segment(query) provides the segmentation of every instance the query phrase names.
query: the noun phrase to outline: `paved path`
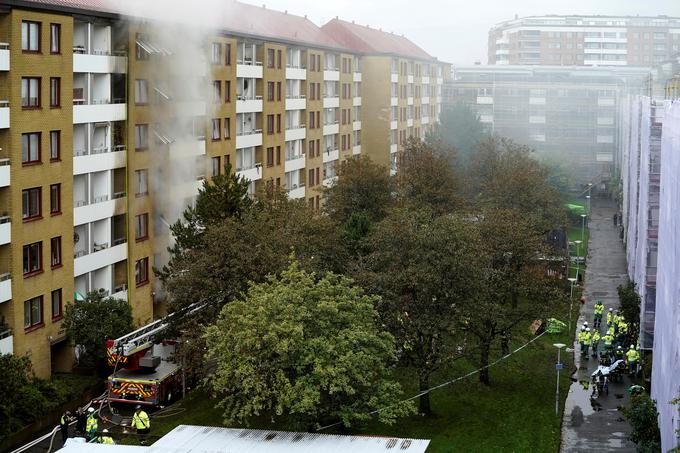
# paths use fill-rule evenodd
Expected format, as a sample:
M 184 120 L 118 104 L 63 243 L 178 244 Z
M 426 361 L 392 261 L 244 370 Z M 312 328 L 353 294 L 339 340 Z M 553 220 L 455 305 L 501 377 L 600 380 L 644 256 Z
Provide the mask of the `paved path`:
M 635 445 L 627 439 L 631 429 L 617 408 L 621 405 L 628 405 L 627 388 L 632 384 L 628 377 L 624 377 L 623 383 L 610 384 L 610 393 L 594 400 L 590 400 L 591 388 L 585 390 L 581 381 L 589 381 L 590 375 L 597 367 L 597 360 L 592 358 L 581 361 L 578 344 L 574 342 L 576 371 L 572 377 L 573 383 L 568 394 L 563 417 L 561 453 L 590 452 L 635 452 Z M 593 204 L 590 224 L 590 243 L 584 292 L 587 302 L 581 309 L 578 321 L 579 327 L 586 319 L 592 328 L 594 302 L 598 299 L 603 299 L 607 311 L 611 307 L 618 308 L 617 286 L 626 280 L 626 261 L 624 248 L 619 238 L 617 229 L 613 226 L 614 204 L 607 201 L 595 199 Z M 604 319 L 600 331 L 603 335 L 605 328 Z

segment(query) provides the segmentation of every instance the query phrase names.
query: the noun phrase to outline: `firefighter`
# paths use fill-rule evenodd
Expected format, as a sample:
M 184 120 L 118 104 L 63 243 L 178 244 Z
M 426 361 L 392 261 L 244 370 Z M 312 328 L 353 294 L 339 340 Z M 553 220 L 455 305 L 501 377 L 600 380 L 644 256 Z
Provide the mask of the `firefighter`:
M 605 308 L 603 304 L 602 300 L 597 300 L 596 304 L 594 306 L 594 328 L 598 329 L 600 327 L 603 313 Z
M 148 434 L 150 431 L 150 420 L 148 414 L 144 411 L 142 409 L 141 405 L 137 405 L 136 410 L 133 416 L 132 421 L 132 427 L 136 429 L 137 434 Z
M 604 349 L 605 354 L 609 355 L 612 351 L 614 338 L 613 337 L 610 333 L 606 333 L 604 337 L 601 339 L 603 339 Z
M 621 319 L 621 315 L 620 315 L 618 310 L 614 314 L 612 326 L 614 327 L 614 333 L 615 335 L 618 334 L 618 325 Z
M 98 424 L 94 408 L 91 407 L 87 409 L 88 415 L 86 423 L 86 430 L 88 442 L 94 440 L 96 436 L 98 428 Z
M 639 359 L 639 353 L 632 344 L 629 349 L 626 353 L 626 357 L 627 363 L 629 370 L 631 376 L 635 374 L 637 370 L 637 366 Z
M 620 342 L 624 342 L 627 336 L 629 330 L 628 325 L 625 321 L 623 316 L 622 315 L 619 321 L 618 328 L 619 343 Z
M 108 433 L 108 429 L 105 429 L 102 431 L 102 435 L 98 437 L 97 442 L 98 443 L 105 444 L 114 445 L 115 443 Z
M 613 308 L 609 308 L 609 310 L 606 317 L 606 323 L 608 328 L 613 324 L 613 320 L 614 316 Z
M 581 346 L 581 351 L 582 355 L 586 357 L 588 356 L 588 352 L 591 340 L 591 337 L 590 328 L 586 328 L 585 332 L 583 334 Z
M 596 358 L 598 354 L 598 350 L 599 344 L 601 337 L 599 330 L 595 330 L 592 335 L 591 341 L 592 353 L 592 357 Z
M 60 428 L 62 439 L 63 444 L 65 444 L 68 438 L 69 434 L 68 430 L 69 424 L 72 420 L 72 417 L 70 411 L 66 411 L 60 418 Z
M 621 346 L 619 345 L 614 352 L 615 360 L 623 360 L 625 356 L 624 352 Z

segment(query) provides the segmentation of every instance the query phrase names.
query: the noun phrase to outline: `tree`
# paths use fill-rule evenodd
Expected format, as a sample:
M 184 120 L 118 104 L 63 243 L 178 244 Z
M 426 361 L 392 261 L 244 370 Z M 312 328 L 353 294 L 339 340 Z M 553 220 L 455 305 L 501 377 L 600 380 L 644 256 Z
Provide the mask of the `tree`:
M 630 439 L 637 444 L 637 451 L 640 453 L 661 453 L 661 445 L 660 432 L 658 424 L 658 414 L 656 404 L 647 393 L 635 394 L 631 396 L 631 404 L 629 408 L 623 408 L 624 415 L 630 423 L 632 428 Z
M 459 179 L 455 173 L 446 154 L 444 144 L 440 142 L 427 143 L 414 138 L 408 140 L 404 151 L 399 158 L 399 169 L 397 175 L 397 191 L 399 203 L 403 207 L 411 206 L 418 207 L 428 206 L 434 213 L 439 215 L 451 212 L 462 205 L 462 200 L 458 195 L 459 187 Z M 452 155 L 452 150 L 447 154 Z
M 620 310 L 626 321 L 629 325 L 629 333 L 631 338 L 636 338 L 640 331 L 640 309 L 641 299 L 637 292 L 635 282 L 629 281 L 624 285 L 620 285 L 617 287 L 617 291 L 620 302 Z
M 126 301 L 104 296 L 103 292 L 95 291 L 88 293 L 85 300 L 68 305 L 64 317 L 63 326 L 68 337 L 83 348 L 84 353 L 80 356 L 80 365 L 91 366 L 101 365 L 106 357 L 106 340 L 116 338 L 132 331 L 133 329 L 132 312 L 131 307 Z
M 226 423 L 245 422 L 251 416 L 266 414 L 274 418 L 289 416 L 309 427 L 340 420 L 347 427 L 370 418 L 369 412 L 396 404 L 378 414 L 383 422 L 392 423 L 399 416 L 409 412 L 410 404 L 397 404 L 401 393 L 400 385 L 391 378 L 391 368 L 396 360 L 392 337 L 381 329 L 374 306 L 379 301 L 379 297 L 366 295 L 347 278 L 330 273 L 317 280 L 316 274 L 303 271 L 294 260 L 279 276 L 269 276 L 264 283 L 252 284 L 244 298 L 224 306 L 216 324 L 207 329 L 206 335 L 210 358 L 217 361 L 217 369 L 205 382 L 220 395 Z
M 473 264 L 479 244 L 468 222 L 456 216 L 434 217 L 430 211 L 407 209 L 394 211 L 371 231 L 368 240 L 370 253 L 360 261 L 355 275 L 358 282 L 370 292 L 381 295 L 382 299 L 378 306 L 382 321 L 395 338 L 403 360 L 406 364 L 414 367 L 418 376 L 420 390 L 427 389 L 433 373 L 458 356 L 457 327 L 460 323 L 461 305 L 476 292 L 478 277 L 471 272 L 479 268 Z M 427 415 L 431 412 L 428 393 L 420 397 L 419 412 Z
M 388 169 L 375 163 L 367 157 L 361 155 L 359 158 L 344 160 L 337 170 L 338 181 L 325 191 L 326 197 L 325 210 L 329 216 L 341 224 L 346 223 L 353 214 L 364 213 L 373 222 L 381 220 L 385 215 L 387 209 L 393 204 L 391 184 Z
M 550 170 L 531 156 L 532 150 L 525 146 L 519 145 L 508 139 L 493 137 L 479 143 L 479 151 L 472 160 L 469 170 L 468 197 L 476 206 L 510 209 L 522 214 L 539 231 L 543 234 L 563 226 L 565 222 L 560 193 L 549 183 Z
M 476 152 L 478 144 L 488 136 L 478 116 L 468 105 L 461 103 L 457 103 L 450 107 L 443 109 L 440 116 L 439 135 L 444 142 L 451 146 L 456 150 L 461 161 L 466 164 Z

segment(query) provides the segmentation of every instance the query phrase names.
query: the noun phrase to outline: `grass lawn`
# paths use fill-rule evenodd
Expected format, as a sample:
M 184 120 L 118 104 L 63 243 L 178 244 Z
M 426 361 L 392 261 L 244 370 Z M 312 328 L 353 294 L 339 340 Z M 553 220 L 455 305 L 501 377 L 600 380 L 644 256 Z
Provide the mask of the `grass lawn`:
M 479 384 L 476 376 L 433 392 L 431 398 L 434 415 L 430 417 L 414 416 L 400 420 L 391 427 L 375 422 L 352 432 L 358 434 L 392 436 L 433 439 L 427 453 L 454 452 L 554 452 L 558 449 L 560 434 L 560 417 L 555 416 L 556 349 L 551 345 L 557 342 L 570 343 L 566 333 L 553 336 L 547 335 L 492 369 L 490 387 Z M 152 419 L 152 432 L 154 436 L 161 436 L 180 424 L 220 426 L 222 422 L 221 410 L 214 408 L 215 401 L 208 399 L 205 391 L 197 390 L 172 407 L 183 411 L 175 415 Z M 459 361 L 431 381 L 432 385 L 457 377 L 473 369 L 470 364 Z M 415 376 L 411 370 L 403 370 L 400 377 L 407 396 L 417 393 Z M 561 371 L 560 414 L 569 385 L 569 369 Z M 251 427 L 267 429 L 288 429 L 282 425 L 274 425 L 264 417 L 252 421 Z M 563 362 L 572 363 L 571 359 L 563 356 Z M 525 340 L 518 339 L 516 347 Z

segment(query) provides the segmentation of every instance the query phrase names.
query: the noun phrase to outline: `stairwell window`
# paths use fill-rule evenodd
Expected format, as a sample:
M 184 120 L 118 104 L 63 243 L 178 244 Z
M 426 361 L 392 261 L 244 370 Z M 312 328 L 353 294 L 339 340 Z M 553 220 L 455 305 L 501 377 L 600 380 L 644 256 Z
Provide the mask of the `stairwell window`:
M 222 93 L 221 88 L 222 86 L 221 81 L 217 80 L 218 81 L 213 81 L 213 102 L 216 103 L 220 103 L 222 100 Z
M 135 148 L 137 151 L 144 150 L 148 148 L 148 128 L 149 128 L 148 124 L 136 124 L 135 127 Z
M 136 261 L 135 266 L 135 282 L 137 287 L 141 286 L 149 282 L 148 273 L 148 257 L 146 257 Z
M 148 81 L 144 79 L 135 79 L 135 105 L 144 105 L 148 104 Z
M 221 63 L 222 59 L 222 44 L 220 43 L 212 43 L 212 57 L 211 62 L 216 65 Z
M 144 213 L 136 216 L 135 219 L 135 239 L 137 242 L 142 241 L 148 238 L 148 213 Z
M 31 52 L 36 53 L 40 52 L 40 28 L 41 24 L 39 22 L 23 21 L 22 24 L 22 52 Z
M 28 109 L 40 107 L 40 85 L 41 79 L 36 77 L 23 77 L 22 80 L 22 92 L 22 108 Z
M 221 139 L 221 120 L 219 119 L 212 119 L 212 140 L 216 141 Z
M 220 161 L 221 159 L 218 155 L 217 157 L 213 157 L 211 160 L 211 164 L 212 176 L 215 177 L 220 175 L 220 171 L 221 167 L 220 166 Z
M 273 49 L 267 49 L 267 67 L 270 68 L 274 68 L 275 64 L 275 50 Z
M 61 184 L 51 184 L 50 187 L 50 213 L 52 216 L 61 214 Z
M 43 326 L 43 296 L 38 296 L 24 302 L 24 327 L 25 331 L 30 331 Z
M 50 131 L 50 161 L 53 162 L 61 160 L 60 157 L 60 131 Z
M 61 78 L 52 77 L 50 80 L 50 108 L 60 108 Z
M 231 44 L 225 44 L 225 65 L 230 66 L 231 64 Z
M 60 320 L 63 316 L 63 303 L 62 290 L 61 288 L 51 292 L 51 301 L 52 317 L 52 321 Z
M 51 268 L 61 267 L 62 262 L 61 237 L 56 237 L 51 239 L 50 243 L 51 247 L 50 254 L 50 260 Z
M 148 172 L 147 168 L 142 170 L 135 170 L 135 193 L 137 197 L 144 196 L 148 194 Z
M 37 242 L 23 246 L 23 274 L 25 278 L 35 275 L 42 272 L 42 242 Z
M 230 118 L 224 118 L 224 138 L 226 139 L 230 139 Z
M 61 54 L 61 24 L 54 24 L 50 24 L 50 54 Z
M 23 221 L 28 221 L 37 219 L 41 217 L 41 188 L 39 187 L 22 190 L 22 217 Z

